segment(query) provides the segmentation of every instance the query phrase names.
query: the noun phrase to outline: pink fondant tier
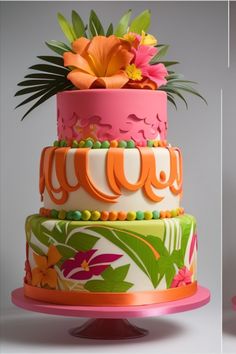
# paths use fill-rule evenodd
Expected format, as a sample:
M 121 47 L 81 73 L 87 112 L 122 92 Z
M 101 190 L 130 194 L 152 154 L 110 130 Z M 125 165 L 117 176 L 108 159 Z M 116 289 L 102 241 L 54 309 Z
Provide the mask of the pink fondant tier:
M 141 142 L 151 139 L 159 138 L 162 140 L 166 139 L 167 125 L 167 97 L 165 92 L 161 91 L 145 90 L 123 89 L 93 89 L 80 91 L 79 90 L 69 91 L 65 91 L 57 94 L 58 133 L 58 138 L 70 141 L 74 139 L 80 140 L 90 137 L 96 140 L 127 140 L 131 139 L 137 142 Z

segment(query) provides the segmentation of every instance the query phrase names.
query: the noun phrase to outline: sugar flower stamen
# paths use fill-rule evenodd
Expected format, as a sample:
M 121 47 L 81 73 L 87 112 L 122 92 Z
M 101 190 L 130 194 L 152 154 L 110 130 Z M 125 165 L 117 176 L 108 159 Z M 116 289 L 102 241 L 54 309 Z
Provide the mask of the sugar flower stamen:
M 142 74 L 142 73 L 141 69 L 137 68 L 135 64 L 130 64 L 126 67 L 125 71 L 127 75 L 129 78 L 130 79 L 134 81 L 141 81 L 143 79 Z

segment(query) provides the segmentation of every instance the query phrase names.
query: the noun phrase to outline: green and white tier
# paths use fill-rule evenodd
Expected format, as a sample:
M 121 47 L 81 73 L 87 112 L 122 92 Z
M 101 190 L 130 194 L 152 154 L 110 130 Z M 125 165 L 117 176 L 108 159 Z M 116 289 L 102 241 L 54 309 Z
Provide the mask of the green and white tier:
M 196 222 L 193 216 L 185 214 L 177 217 L 154 220 L 116 221 L 71 221 L 54 219 L 37 215 L 28 216 L 26 223 L 27 257 L 26 261 L 25 292 L 28 296 L 55 303 L 78 304 L 94 304 L 93 300 L 100 305 L 118 305 L 126 303 L 131 304 L 140 304 L 156 302 L 160 302 L 166 292 L 167 299 L 189 296 L 196 291 L 197 245 Z M 118 301 L 114 296 L 119 295 Z M 70 300 L 70 293 L 74 300 Z M 162 295 L 158 301 L 158 294 Z

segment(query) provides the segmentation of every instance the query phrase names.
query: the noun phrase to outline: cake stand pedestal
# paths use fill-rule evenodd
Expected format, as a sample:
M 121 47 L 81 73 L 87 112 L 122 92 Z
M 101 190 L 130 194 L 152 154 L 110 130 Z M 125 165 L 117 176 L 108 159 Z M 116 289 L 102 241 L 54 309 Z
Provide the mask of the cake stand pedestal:
M 139 328 L 131 324 L 126 318 L 151 317 L 177 313 L 195 309 L 205 305 L 210 301 L 210 293 L 208 289 L 200 286 L 198 286 L 198 290 L 193 296 L 180 300 L 158 304 L 138 306 L 115 307 L 75 306 L 58 305 L 37 301 L 24 296 L 23 288 L 15 289 L 12 293 L 12 302 L 19 307 L 31 311 L 62 316 L 83 317 L 92 318 L 81 326 L 70 330 L 69 333 L 73 336 L 91 339 L 105 339 L 109 340 L 128 339 L 138 338 L 147 335 L 148 331 L 145 329 Z
M 232 299 L 233 310 L 236 311 L 236 297 L 235 295 Z

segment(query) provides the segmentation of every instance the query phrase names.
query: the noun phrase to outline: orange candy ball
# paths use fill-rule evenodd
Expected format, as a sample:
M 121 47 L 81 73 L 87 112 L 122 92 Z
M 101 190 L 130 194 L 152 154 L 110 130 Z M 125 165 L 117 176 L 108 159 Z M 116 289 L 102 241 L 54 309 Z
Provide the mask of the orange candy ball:
M 110 147 L 113 147 L 114 148 L 118 146 L 118 141 L 116 140 L 112 140 L 110 143 Z
M 102 211 L 101 213 L 100 220 L 104 221 L 108 220 L 109 216 L 109 212 L 107 211 Z
M 118 220 L 122 221 L 126 220 L 127 216 L 127 213 L 125 211 L 122 211 L 118 212 Z
M 110 221 L 114 221 L 117 220 L 118 214 L 119 213 L 115 211 L 111 211 L 109 214 L 109 219 Z

